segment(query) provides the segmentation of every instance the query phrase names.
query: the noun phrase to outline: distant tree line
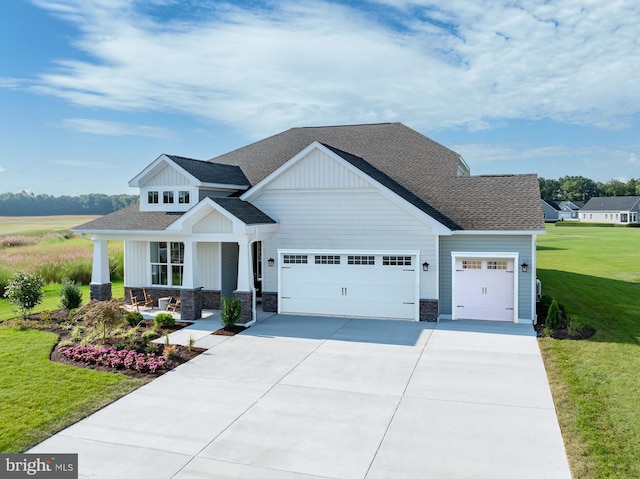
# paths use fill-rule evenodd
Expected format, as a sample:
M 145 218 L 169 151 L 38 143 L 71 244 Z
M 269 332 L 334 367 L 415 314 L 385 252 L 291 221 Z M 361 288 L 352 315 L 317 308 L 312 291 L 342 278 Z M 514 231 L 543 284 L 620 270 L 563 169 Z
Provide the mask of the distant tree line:
M 612 196 L 640 196 L 640 179 L 631 179 L 625 182 L 613 179 L 605 183 L 599 182 L 595 182 L 591 179 L 580 176 L 565 176 L 558 179 L 551 179 L 539 178 L 541 198 L 545 200 L 558 201 L 588 201 L 591 197 Z
M 25 192 L 0 194 L 0 216 L 41 216 L 64 215 L 104 215 L 123 208 L 138 201 L 139 195 L 124 195 L 89 194 L 76 196 L 53 196 L 44 194 L 36 195 Z

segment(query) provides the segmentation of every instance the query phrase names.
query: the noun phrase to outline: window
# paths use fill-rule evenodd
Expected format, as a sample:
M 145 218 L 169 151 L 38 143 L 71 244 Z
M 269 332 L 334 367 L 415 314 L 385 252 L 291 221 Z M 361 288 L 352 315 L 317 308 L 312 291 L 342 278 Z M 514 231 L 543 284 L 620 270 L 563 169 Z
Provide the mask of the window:
M 620 222 L 624 223 L 628 222 L 628 214 L 626 213 L 621 213 L 620 216 Z
M 411 256 L 383 256 L 383 266 L 411 266 L 412 262 L 411 260 Z
M 351 265 L 375 265 L 375 258 L 376 257 L 372 256 L 371 256 L 350 255 L 349 257 L 348 255 L 348 264 Z
M 166 204 L 172 204 L 174 201 L 174 196 L 173 191 L 164 191 L 163 194 L 163 203 Z
M 150 242 L 151 250 L 150 258 L 152 278 L 152 284 L 157 285 L 164 285 L 181 286 L 183 281 L 184 257 L 184 244 L 176 242 Z
M 480 260 L 464 260 L 463 259 L 462 264 L 463 269 L 480 269 L 482 268 L 482 264 Z
M 151 204 L 155 204 L 159 203 L 159 198 L 158 191 L 149 191 L 148 194 L 148 203 Z
M 308 259 L 307 255 L 289 255 L 285 254 L 284 256 L 283 254 L 283 263 L 286 264 L 306 264 L 308 263 Z
M 187 204 L 190 202 L 190 198 L 189 191 L 179 191 L 178 194 L 178 203 L 181 204 Z
M 501 260 L 497 261 L 488 261 L 487 264 L 487 269 L 494 270 L 506 270 L 507 268 L 507 261 Z
M 336 255 L 316 255 L 315 258 L 315 264 L 340 264 L 340 256 Z

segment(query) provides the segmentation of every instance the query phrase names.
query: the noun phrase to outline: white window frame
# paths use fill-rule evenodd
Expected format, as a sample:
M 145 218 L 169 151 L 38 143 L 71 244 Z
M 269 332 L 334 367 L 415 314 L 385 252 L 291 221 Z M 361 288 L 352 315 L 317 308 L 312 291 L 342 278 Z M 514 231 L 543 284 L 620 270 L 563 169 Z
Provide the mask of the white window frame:
M 183 242 L 159 241 L 154 242 L 149 242 L 149 261 L 151 278 L 150 283 L 154 286 L 181 287 L 184 281 L 184 251 L 185 247 Z M 166 262 L 158 261 L 153 261 L 153 244 L 165 244 L 166 252 Z M 158 267 L 158 271 L 162 271 L 163 267 L 165 268 L 166 283 L 161 282 L 154 282 L 154 267 Z M 181 262 L 175 261 L 172 255 L 174 245 L 182 245 Z M 162 273 L 158 272 L 158 277 L 162 278 Z

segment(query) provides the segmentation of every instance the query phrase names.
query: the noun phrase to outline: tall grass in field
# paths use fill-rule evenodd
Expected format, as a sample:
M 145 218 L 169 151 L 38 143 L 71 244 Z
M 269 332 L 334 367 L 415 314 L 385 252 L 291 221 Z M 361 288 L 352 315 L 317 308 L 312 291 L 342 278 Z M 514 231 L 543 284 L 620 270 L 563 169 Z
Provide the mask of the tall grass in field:
M 2 294 L 11 275 L 17 271 L 39 274 L 47 283 L 62 283 L 64 279 L 69 279 L 81 284 L 89 284 L 91 280 L 93 247 L 92 242 L 78 237 L 68 232 L 60 232 L 41 235 L 15 235 L 0 237 L 0 294 Z M 123 278 L 123 248 L 120 242 L 109 243 L 111 280 L 118 280 Z

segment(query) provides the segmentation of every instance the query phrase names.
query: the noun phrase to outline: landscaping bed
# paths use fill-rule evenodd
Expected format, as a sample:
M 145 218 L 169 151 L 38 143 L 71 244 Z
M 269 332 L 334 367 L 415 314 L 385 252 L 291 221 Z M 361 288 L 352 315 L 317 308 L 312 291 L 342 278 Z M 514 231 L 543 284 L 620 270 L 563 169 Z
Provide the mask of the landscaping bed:
M 191 324 L 186 322 L 178 322 L 170 326 L 157 326 L 153 320 L 145 319 L 135 327 L 127 324 L 123 320 L 121 324 L 102 334 L 96 334 L 95 328 L 88 325 L 81 319 L 71 320 L 66 309 L 29 315 L 26 321 L 16 320 L 5 322 L 5 326 L 23 329 L 35 329 L 52 332 L 58 335 L 58 340 L 50 354 L 50 359 L 55 362 L 99 371 L 120 373 L 131 377 L 152 379 L 159 376 L 202 353 L 206 350 L 201 348 L 163 343 L 158 344 L 153 341 Z M 134 351 L 129 354 L 129 359 L 124 358 L 120 361 L 118 357 L 125 355 L 123 351 Z M 103 350 L 103 355 L 92 351 Z M 147 368 L 147 363 L 153 365 Z
M 545 301 L 543 297 L 543 301 L 539 301 L 536 305 L 537 311 L 537 322 L 534 326 L 538 337 L 549 337 L 560 340 L 576 340 L 587 339 L 591 337 L 595 334 L 595 330 L 589 326 L 577 324 L 567 315 L 565 309 L 561 307 L 561 318 L 558 326 L 552 329 L 548 328 L 546 319 L 549 307 L 549 301 Z

